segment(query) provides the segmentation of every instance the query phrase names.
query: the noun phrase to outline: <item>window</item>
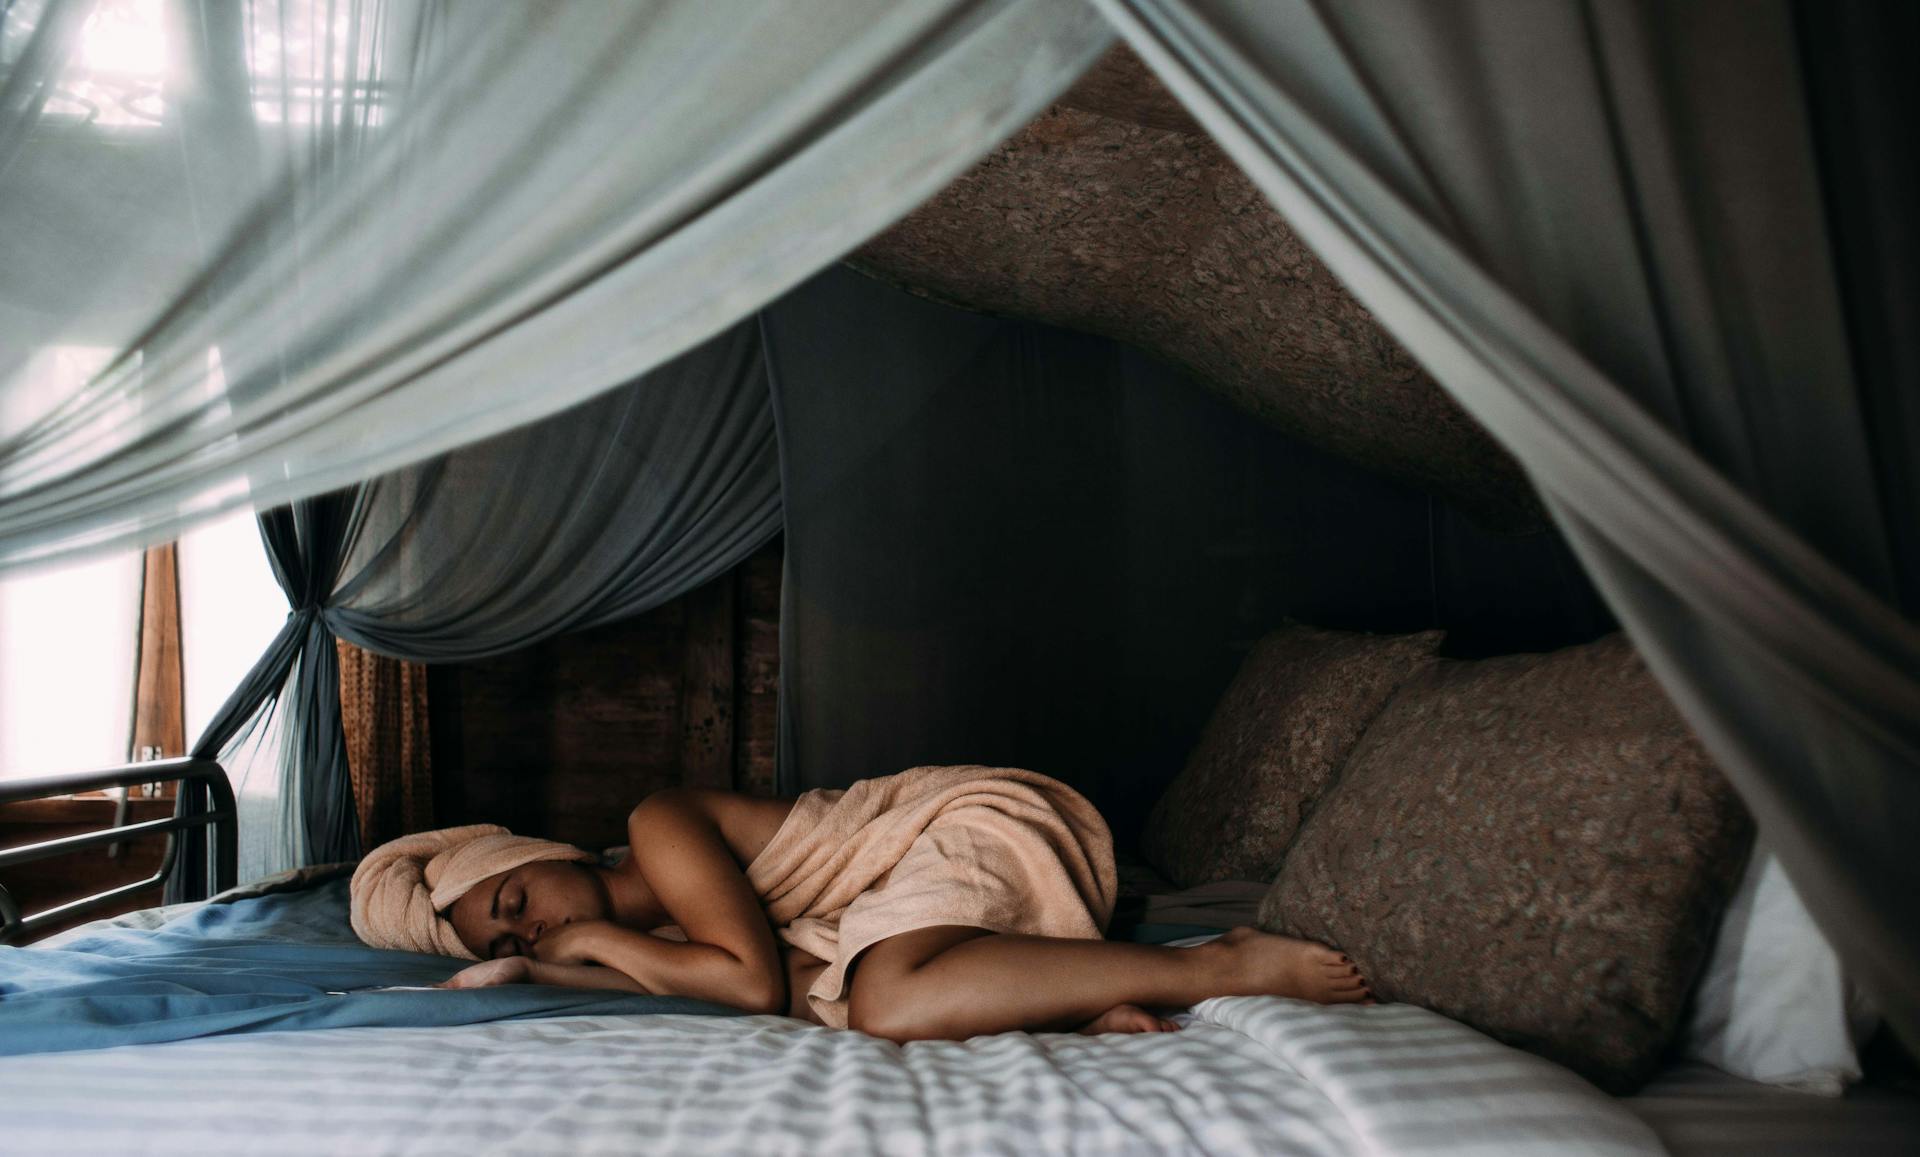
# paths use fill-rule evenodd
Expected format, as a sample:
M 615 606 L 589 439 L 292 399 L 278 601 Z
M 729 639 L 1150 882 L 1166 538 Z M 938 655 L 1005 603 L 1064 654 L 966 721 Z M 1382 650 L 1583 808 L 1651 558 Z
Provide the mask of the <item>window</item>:
M 90 125 L 109 126 L 157 125 L 162 119 L 162 86 L 167 74 L 168 50 L 161 0 L 102 0 L 83 24 L 74 53 L 60 79 L 60 86 L 45 106 L 45 115 L 75 117 Z
M 41 572 L 0 577 L 0 779 L 115 765 L 128 759 L 139 620 L 141 558 L 138 553 L 126 553 Z
M 251 512 L 243 509 L 152 552 L 127 552 L 28 574 L 0 575 L 0 778 L 118 764 L 145 745 L 178 755 L 201 733 L 286 620 L 287 606 L 268 565 Z M 384 8 L 360 1 L 224 6 L 181 5 L 172 0 L 96 0 L 89 4 L 42 113 L 61 141 L 111 139 L 113 156 L 148 155 L 128 144 L 166 145 L 169 135 L 146 131 L 163 124 L 195 59 L 243 64 L 255 121 L 273 142 L 306 139 L 288 126 L 377 125 L 381 120 Z M 88 380 L 109 366 L 117 350 L 59 343 L 61 334 L 84 330 L 64 315 L 45 345 L 0 353 L 0 440 L 21 435 L 69 406 L 78 428 L 64 435 L 55 451 L 89 440 L 119 446 L 140 433 L 138 392 L 75 406 Z M 12 67 L 54 5 L 0 1 L 0 74 Z M 156 221 L 165 219 L 172 178 L 133 167 L 117 195 L 146 204 Z M 63 466 L 51 451 L 19 462 L 22 481 Z M 210 350 L 205 388 L 215 401 L 224 393 L 217 352 Z M 115 366 L 114 373 L 140 373 L 138 351 Z M 244 498 L 244 483 L 211 499 Z M 269 733 L 252 754 L 272 754 Z M 184 19 L 196 40 L 178 43 Z
M 0 777 L 10 778 L 113 765 L 129 758 L 139 632 L 142 560 L 137 550 L 83 560 L 78 563 L 0 577 Z M 34 351 L 25 362 L 25 381 L 37 388 L 9 390 L 0 409 L 0 434 L 26 428 L 109 364 L 110 349 L 54 344 Z M 93 417 L 99 428 L 122 419 L 126 407 L 116 405 Z
M 270 569 L 251 510 L 241 510 L 188 533 L 176 549 L 123 553 L 48 570 L 0 577 L 0 779 L 116 765 L 127 760 L 138 746 L 158 745 L 166 756 L 179 755 L 205 728 L 286 620 L 287 604 Z M 154 585 L 177 557 L 177 613 L 156 628 Z M 178 663 L 171 678 L 157 666 Z
M 381 8 L 356 1 L 346 3 L 244 4 L 234 24 L 193 11 L 210 52 L 231 51 L 244 59 L 254 116 L 258 124 L 354 123 L 372 127 L 382 123 L 386 84 L 380 73 Z M 50 118 L 92 127 L 134 129 L 162 124 L 181 55 L 170 42 L 165 0 L 96 0 L 42 113 Z M 6 40 L 16 54 L 28 41 L 32 23 L 47 16 L 45 6 L 0 4 L 0 18 L 6 22 Z
M 314 125 L 324 123 L 378 126 L 383 122 L 386 84 L 380 75 L 379 8 L 343 4 L 281 7 L 269 13 L 249 5 L 243 39 L 256 120 L 260 124 Z
M 201 733 L 284 624 L 289 605 L 273 576 L 252 511 L 243 509 L 186 533 L 179 545 L 180 619 L 184 659 L 184 716 L 189 743 Z

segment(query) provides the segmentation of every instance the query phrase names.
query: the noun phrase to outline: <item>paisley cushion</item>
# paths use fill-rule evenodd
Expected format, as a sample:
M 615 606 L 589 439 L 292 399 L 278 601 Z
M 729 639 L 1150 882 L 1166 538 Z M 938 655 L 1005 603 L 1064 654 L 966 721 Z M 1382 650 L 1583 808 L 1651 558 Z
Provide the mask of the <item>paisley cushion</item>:
M 1182 888 L 1225 879 L 1271 881 L 1295 834 L 1369 722 L 1400 684 L 1431 663 L 1442 633 L 1382 636 L 1287 626 L 1263 638 L 1253 649 L 1215 710 L 1181 773 L 1154 807 L 1141 846 L 1149 861 Z
M 1554 653 L 1437 664 L 1405 684 L 1369 727 L 1335 785 L 1298 836 L 1260 912 L 1262 927 L 1335 945 L 1355 958 L 1380 999 L 1421 1004 L 1573 1068 L 1609 1091 L 1626 1092 L 1645 1082 L 1672 1036 L 1750 848 L 1753 827 L 1746 811 L 1622 635 Z

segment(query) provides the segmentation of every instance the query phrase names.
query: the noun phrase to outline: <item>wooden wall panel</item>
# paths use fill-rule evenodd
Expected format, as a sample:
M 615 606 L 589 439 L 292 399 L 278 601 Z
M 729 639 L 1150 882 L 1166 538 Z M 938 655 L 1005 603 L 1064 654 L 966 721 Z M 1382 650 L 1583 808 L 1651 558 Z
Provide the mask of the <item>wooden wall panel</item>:
M 736 684 L 735 788 L 740 791 L 761 796 L 776 795 L 775 774 L 776 769 L 780 599 L 784 557 L 778 543 L 751 556 L 738 573 L 736 646 L 739 654 Z
M 684 627 L 682 653 L 683 668 L 679 701 L 680 721 L 680 780 L 684 785 L 731 790 L 733 783 L 736 679 L 735 616 L 737 577 L 731 574 L 688 594 L 683 601 Z
M 473 663 L 434 666 L 429 670 L 436 822 L 443 825 L 485 821 L 594 848 L 624 841 L 624 818 L 638 801 L 658 788 L 683 784 L 771 792 L 773 783 L 781 550 L 777 541 L 713 583 L 636 618 L 556 638 L 517 653 Z

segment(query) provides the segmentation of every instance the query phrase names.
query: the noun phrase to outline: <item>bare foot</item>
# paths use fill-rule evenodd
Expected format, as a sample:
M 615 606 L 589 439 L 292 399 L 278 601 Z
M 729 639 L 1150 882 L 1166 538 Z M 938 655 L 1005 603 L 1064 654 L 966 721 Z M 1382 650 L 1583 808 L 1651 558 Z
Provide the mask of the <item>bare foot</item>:
M 1076 1030 L 1079 1034 L 1094 1035 L 1109 1033 L 1176 1032 L 1179 1026 L 1171 1020 L 1159 1017 L 1136 1005 L 1120 1003 Z
M 1372 994 L 1355 964 L 1338 950 L 1313 942 L 1275 935 L 1244 926 L 1233 929 L 1214 943 L 1225 963 L 1226 994 L 1272 994 L 1323 1003 L 1359 1003 L 1372 1001 Z

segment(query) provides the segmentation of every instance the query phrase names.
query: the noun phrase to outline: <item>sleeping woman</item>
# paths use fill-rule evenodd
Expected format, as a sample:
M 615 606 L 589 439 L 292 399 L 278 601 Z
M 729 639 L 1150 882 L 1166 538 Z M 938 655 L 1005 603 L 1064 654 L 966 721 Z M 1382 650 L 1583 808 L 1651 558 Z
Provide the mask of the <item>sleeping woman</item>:
M 899 1041 L 963 1038 L 1012 1030 L 1165 1031 L 1175 1026 L 1149 1009 L 1182 1007 L 1219 994 L 1275 994 L 1325 1003 L 1369 1000 L 1367 986 L 1349 959 L 1327 946 L 1241 928 L 1200 947 L 1180 949 L 1102 940 L 1117 893 L 1110 833 L 1092 805 L 1066 785 L 1028 770 L 959 766 L 921 768 L 781 801 L 719 791 L 672 789 L 650 795 L 628 818 L 630 854 L 610 869 L 583 850 L 482 825 L 402 837 L 367 855 L 351 881 L 353 930 L 369 944 L 481 961 L 446 981 L 449 987 L 539 983 L 697 997 L 761 1013 L 778 1012 Z

